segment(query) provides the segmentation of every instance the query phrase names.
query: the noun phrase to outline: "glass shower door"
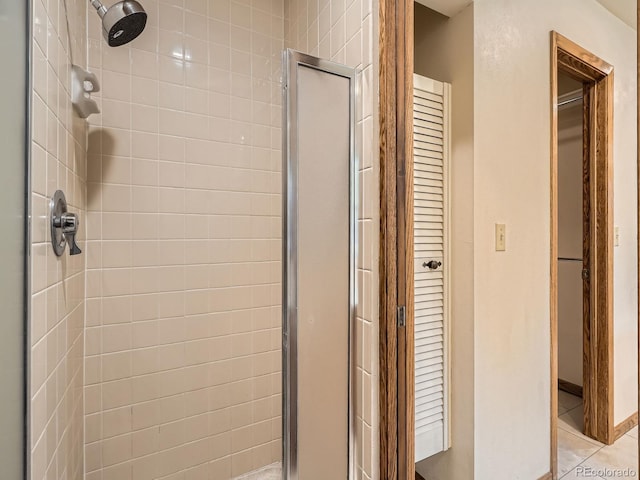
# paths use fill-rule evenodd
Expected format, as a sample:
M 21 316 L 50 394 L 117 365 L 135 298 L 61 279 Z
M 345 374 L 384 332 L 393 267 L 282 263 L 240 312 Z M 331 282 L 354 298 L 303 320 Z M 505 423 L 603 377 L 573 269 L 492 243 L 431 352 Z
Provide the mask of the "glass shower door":
M 284 396 L 284 479 L 291 480 L 354 479 L 354 366 L 355 312 L 356 308 L 355 265 L 357 238 L 355 131 L 355 69 L 289 50 L 286 54 L 286 140 L 287 150 L 285 174 L 285 234 L 283 254 L 284 270 Z
M 0 418 L 0 452 L 1 478 L 8 480 L 19 480 L 25 478 L 25 348 L 26 325 L 25 320 L 25 284 L 26 191 L 27 151 L 27 62 L 28 56 L 27 29 L 28 3 L 23 0 L 3 0 L 0 4 L 0 56 L 4 70 L 0 78 L 0 156 L 0 204 L 3 208 L 3 218 L 0 229 L 3 239 L 0 251 Z

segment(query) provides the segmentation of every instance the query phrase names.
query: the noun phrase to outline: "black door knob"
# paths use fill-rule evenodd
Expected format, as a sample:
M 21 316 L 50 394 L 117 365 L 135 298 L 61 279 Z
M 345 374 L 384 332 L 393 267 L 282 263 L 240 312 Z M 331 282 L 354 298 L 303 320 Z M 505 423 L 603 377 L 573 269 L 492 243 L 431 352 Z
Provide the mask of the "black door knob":
M 431 261 L 422 263 L 423 268 L 428 268 L 431 270 L 435 270 L 439 268 L 442 264 L 440 261 L 432 260 Z

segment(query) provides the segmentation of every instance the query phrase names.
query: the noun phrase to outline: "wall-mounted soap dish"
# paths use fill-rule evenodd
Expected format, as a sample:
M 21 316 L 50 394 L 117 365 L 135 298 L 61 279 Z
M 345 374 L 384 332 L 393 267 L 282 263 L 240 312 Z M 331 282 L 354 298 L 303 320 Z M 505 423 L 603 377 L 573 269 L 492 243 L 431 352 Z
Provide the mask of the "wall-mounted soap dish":
M 91 94 L 100 90 L 99 82 L 96 75 L 76 65 L 72 65 L 71 77 L 72 103 L 77 114 L 82 118 L 86 118 L 92 114 L 100 113 L 97 103 L 91 98 Z

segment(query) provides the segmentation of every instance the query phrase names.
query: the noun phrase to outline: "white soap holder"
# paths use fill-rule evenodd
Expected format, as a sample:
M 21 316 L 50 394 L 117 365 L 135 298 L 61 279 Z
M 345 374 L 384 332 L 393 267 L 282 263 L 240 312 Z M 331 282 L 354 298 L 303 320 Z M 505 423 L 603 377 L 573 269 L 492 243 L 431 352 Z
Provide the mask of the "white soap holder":
M 71 77 L 72 103 L 76 112 L 81 118 L 85 119 L 92 114 L 100 113 L 97 103 L 91 98 L 91 94 L 100 90 L 99 82 L 96 75 L 76 65 L 72 65 Z

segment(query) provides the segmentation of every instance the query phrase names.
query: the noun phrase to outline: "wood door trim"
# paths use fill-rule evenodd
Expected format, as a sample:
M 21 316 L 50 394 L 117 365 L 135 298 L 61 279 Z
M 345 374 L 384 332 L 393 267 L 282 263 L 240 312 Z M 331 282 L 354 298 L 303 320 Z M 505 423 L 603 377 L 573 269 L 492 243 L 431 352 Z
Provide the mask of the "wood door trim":
M 397 259 L 395 254 L 396 230 L 396 114 L 395 108 L 396 100 L 395 73 L 395 32 L 397 27 L 396 14 L 393 1 L 381 0 L 379 4 L 380 25 L 379 30 L 379 79 L 380 101 L 379 111 L 380 159 L 380 235 L 379 270 L 379 423 L 379 447 L 380 478 L 397 480 L 398 471 L 397 442 L 397 326 L 395 322 L 397 310 Z
M 591 179 L 595 171 L 592 161 L 594 157 L 596 141 L 595 133 L 590 126 L 595 108 L 595 96 L 592 85 L 584 85 L 583 90 L 583 188 L 583 269 L 591 270 L 592 248 L 592 239 L 596 239 L 595 230 L 595 222 L 592 222 L 592 213 L 595 202 L 595 189 L 591 188 Z M 597 382 L 592 381 L 592 359 L 596 358 L 595 348 L 596 344 L 590 341 L 591 329 L 591 322 L 584 319 L 590 319 L 595 311 L 590 279 L 583 279 L 583 367 L 583 413 L 585 432 L 590 431 L 593 423 L 591 419 L 595 405 L 593 399 L 597 394 L 596 390 Z
M 637 226 L 637 289 L 638 307 L 637 312 L 638 316 L 637 320 L 638 338 L 637 351 L 640 352 L 640 148 L 637 147 Z M 637 33 L 637 42 L 636 46 L 637 52 L 637 81 L 636 86 L 640 85 L 640 29 L 636 29 Z M 636 122 L 637 132 L 637 146 L 640 145 L 640 96 L 636 90 L 637 100 L 637 118 Z M 640 353 L 638 356 L 638 410 L 640 413 Z M 638 25 L 640 25 L 640 2 L 637 2 L 637 13 Z M 640 440 L 638 446 L 639 460 L 640 458 Z
M 637 411 L 630 416 L 614 427 L 614 441 L 616 441 L 636 426 L 638 425 L 638 413 Z
M 556 35 L 552 31 L 551 38 L 551 66 L 550 71 L 551 79 L 551 134 L 550 138 L 551 144 L 550 193 L 550 208 L 551 212 L 550 231 L 550 339 L 551 346 L 550 351 L 550 382 L 551 386 L 550 399 L 550 472 L 552 480 L 557 479 L 558 463 L 557 440 L 558 393 L 557 384 L 558 375 L 557 358 L 557 342 L 558 288 L 557 282 L 558 274 L 557 264 L 558 252 L 557 236 L 558 226 L 558 170 L 557 166 L 558 148 L 558 112 L 557 107 L 558 87 L 558 60 L 557 51 L 558 47 Z
M 559 69 L 587 85 L 585 89 L 585 110 L 589 124 L 590 137 L 585 137 L 585 155 L 589 156 L 590 188 L 590 236 L 588 250 L 590 254 L 590 321 L 585 322 L 584 335 L 584 368 L 585 433 L 608 445 L 614 440 L 613 411 L 613 189 L 612 175 L 613 169 L 612 148 L 613 126 L 613 67 L 606 62 L 556 32 L 551 32 L 552 57 L 551 62 L 551 229 L 550 333 L 551 339 L 551 470 L 553 478 L 557 478 L 557 393 L 558 367 L 557 363 L 558 287 L 557 257 L 558 253 L 558 175 L 557 171 L 558 153 L 558 112 L 557 108 L 558 74 Z
M 414 272 L 414 208 L 413 111 L 414 49 L 414 0 L 402 0 L 397 2 L 399 12 L 399 23 L 405 27 L 397 32 L 398 42 L 398 51 L 405 54 L 397 59 L 397 80 L 396 85 L 398 89 L 397 118 L 403 118 L 398 124 L 397 142 L 402 148 L 398 150 L 398 230 L 400 234 L 398 240 L 398 298 L 406 307 L 404 335 L 400 335 L 399 366 L 403 366 L 399 375 L 400 395 L 398 400 L 400 425 L 399 430 L 399 479 L 413 479 L 415 475 L 415 363 Z
M 413 296 L 413 196 L 412 101 L 411 92 L 413 88 L 413 0 L 379 0 L 379 82 L 380 96 L 379 119 L 380 141 L 380 196 L 379 317 L 379 346 L 380 478 L 387 480 L 406 480 L 415 478 L 414 449 L 414 412 L 413 311 L 411 307 Z M 398 306 L 405 306 L 406 327 L 399 328 L 397 322 Z
M 551 80 L 551 135 L 550 202 L 551 217 L 550 226 L 550 339 L 551 346 L 550 351 L 550 382 L 551 386 L 550 399 L 550 472 L 552 480 L 557 479 L 558 463 L 557 439 L 558 409 L 558 394 L 557 381 L 558 377 L 557 356 L 557 327 L 558 305 L 557 265 L 558 251 L 557 237 L 558 225 L 558 169 L 557 165 L 558 149 L 558 112 L 557 107 L 558 87 L 558 60 L 557 51 L 558 47 L 556 35 L 552 31 L 551 38 L 551 66 L 550 70 Z

